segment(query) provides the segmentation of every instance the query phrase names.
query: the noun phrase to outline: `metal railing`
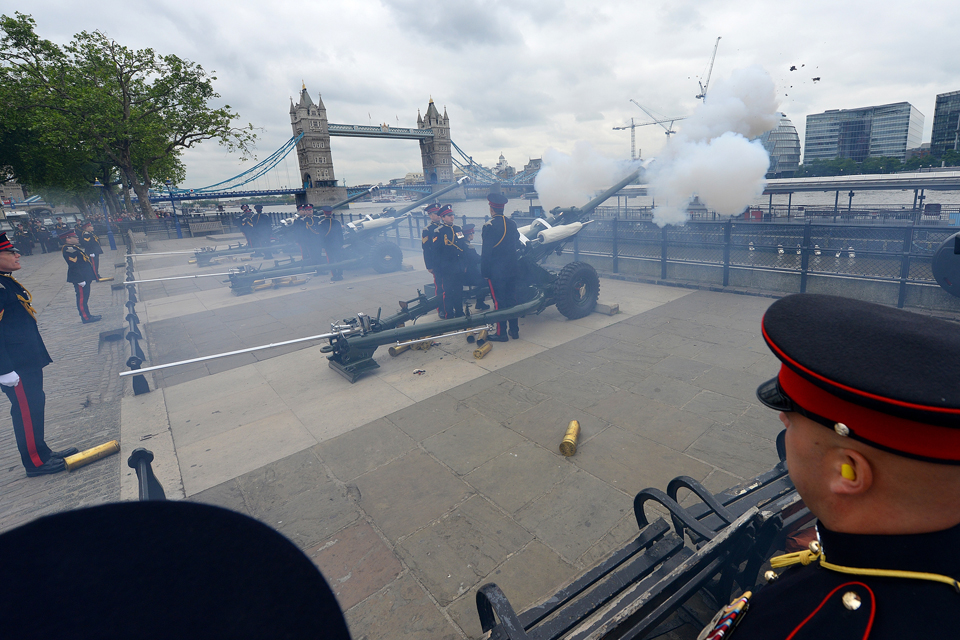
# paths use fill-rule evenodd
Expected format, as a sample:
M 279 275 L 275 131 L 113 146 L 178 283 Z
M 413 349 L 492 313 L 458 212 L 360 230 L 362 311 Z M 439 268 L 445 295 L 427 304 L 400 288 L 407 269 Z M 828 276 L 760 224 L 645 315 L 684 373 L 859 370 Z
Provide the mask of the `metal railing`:
M 131 354 L 126 363 L 130 370 L 139 370 L 146 358 L 140 343 L 143 337 L 139 329 L 140 320 L 136 311 L 137 296 L 135 284 L 130 283 L 125 285 L 127 292 L 128 299 L 125 304 L 128 310 L 126 317 L 128 328 L 125 338 L 129 341 Z M 135 268 L 132 256 L 135 252 L 130 232 L 123 235 L 127 251 L 125 273 L 127 282 L 137 279 L 134 274 Z M 150 392 L 149 384 L 143 374 L 132 375 L 132 382 L 135 395 L 139 395 Z

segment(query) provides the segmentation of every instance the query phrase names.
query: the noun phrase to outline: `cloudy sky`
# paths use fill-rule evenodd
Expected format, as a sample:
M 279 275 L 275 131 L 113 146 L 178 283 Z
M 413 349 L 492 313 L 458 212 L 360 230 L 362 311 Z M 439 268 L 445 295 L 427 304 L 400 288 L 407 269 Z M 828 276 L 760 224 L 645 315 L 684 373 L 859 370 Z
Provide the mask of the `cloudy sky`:
M 41 36 L 64 45 L 80 30 L 100 30 L 126 46 L 176 54 L 216 71 L 218 93 L 247 122 L 262 129 L 257 155 L 264 158 L 290 137 L 289 102 L 304 81 L 314 99 L 321 94 L 332 123 L 416 126 L 417 109 L 424 111 L 431 96 L 450 116 L 453 141 L 480 162 L 492 167 L 501 153 L 517 168 L 551 148 L 569 153 L 578 141 L 590 141 L 600 153 L 611 158 L 629 158 L 629 131 L 614 131 L 612 127 L 650 120 L 629 98 L 666 117 L 691 113 L 717 37 L 722 36 L 711 83 L 719 83 L 735 69 L 760 64 L 775 80 L 782 109 L 802 133 L 806 114 L 908 100 L 925 116 L 924 141 L 929 141 L 936 94 L 960 89 L 960 40 L 956 36 L 960 4 L 949 0 L 933 0 L 912 11 L 903 2 L 879 1 L 736 2 L 632 1 L 455 0 L 443 3 L 419 0 L 275 1 L 102 0 L 94 5 L 45 0 L 0 1 L 0 11 L 31 13 Z M 333 151 L 337 178 L 348 184 L 379 182 L 421 169 L 417 142 L 334 138 Z M 212 142 L 187 153 L 188 187 L 200 187 L 238 173 L 246 166 Z M 643 158 L 655 157 L 666 141 L 662 129 L 655 125 L 635 129 Z

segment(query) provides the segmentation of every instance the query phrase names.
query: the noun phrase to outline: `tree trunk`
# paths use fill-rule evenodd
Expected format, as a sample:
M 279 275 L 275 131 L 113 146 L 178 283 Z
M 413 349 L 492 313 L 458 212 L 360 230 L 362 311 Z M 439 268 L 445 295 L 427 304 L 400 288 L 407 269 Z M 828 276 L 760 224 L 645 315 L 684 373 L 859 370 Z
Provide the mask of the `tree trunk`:
M 137 195 L 142 214 L 145 219 L 151 219 L 156 217 L 149 199 L 149 193 L 147 187 L 135 179 L 130 179 L 130 175 L 126 174 L 134 190 Z
M 79 196 L 74 196 L 72 199 L 74 203 L 84 216 L 85 218 L 91 215 L 90 211 L 85 200 Z
M 120 203 L 114 190 L 112 184 L 108 184 L 105 190 L 107 194 L 107 201 L 108 205 L 111 210 L 111 217 L 115 218 L 119 217 L 121 211 Z
M 123 172 L 120 172 L 120 177 L 125 208 L 126 212 L 130 213 L 134 213 L 134 210 L 130 193 L 129 184 Z

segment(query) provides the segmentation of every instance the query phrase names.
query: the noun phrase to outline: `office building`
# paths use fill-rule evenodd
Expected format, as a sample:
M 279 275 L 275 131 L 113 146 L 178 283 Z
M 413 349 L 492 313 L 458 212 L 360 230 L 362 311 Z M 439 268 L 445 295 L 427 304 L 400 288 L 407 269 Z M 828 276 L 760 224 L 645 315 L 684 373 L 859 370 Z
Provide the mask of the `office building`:
M 785 114 L 781 113 L 777 127 L 761 135 L 758 139 L 770 155 L 770 166 L 766 178 L 792 178 L 799 167 L 801 149 L 799 136 L 795 127 Z
M 894 157 L 904 160 L 906 151 L 920 146 L 925 117 L 914 107 L 906 102 L 852 109 L 832 110 L 807 116 L 803 160 L 805 164 L 817 160 L 828 160 L 836 158 L 847 158 L 859 163 L 869 157 Z
M 930 150 L 931 154 L 940 157 L 945 151 L 954 150 L 960 150 L 960 90 L 937 95 L 933 123 Z

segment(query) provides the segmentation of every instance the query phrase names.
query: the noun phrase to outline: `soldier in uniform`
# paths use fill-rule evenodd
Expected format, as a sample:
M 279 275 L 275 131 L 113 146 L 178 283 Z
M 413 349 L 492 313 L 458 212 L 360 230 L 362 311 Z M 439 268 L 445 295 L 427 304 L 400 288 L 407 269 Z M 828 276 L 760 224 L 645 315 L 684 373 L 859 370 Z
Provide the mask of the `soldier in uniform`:
M 22 251 L 24 255 L 28 256 L 32 255 L 32 250 L 33 244 L 32 237 L 22 223 L 18 223 L 14 233 L 14 238 L 18 248 Z
M 56 217 L 56 222 L 54 226 L 53 232 L 53 236 L 58 239 L 59 247 L 62 248 L 63 244 L 61 237 L 63 234 L 69 231 L 68 224 L 64 223 L 61 217 Z
M 425 225 L 421 233 L 423 258 L 426 270 L 433 275 L 435 291 L 439 297 L 441 292 L 438 275 L 436 272 L 436 246 L 434 242 L 437 231 L 442 223 L 439 215 L 440 207 L 440 203 L 433 203 L 424 208 L 424 215 L 429 217 L 429 223 Z M 441 302 L 438 308 L 442 316 L 442 297 Z
M 16 442 L 28 477 L 57 473 L 65 469 L 63 458 L 78 453 L 76 447 L 53 452 L 44 441 L 44 410 L 45 400 L 42 369 L 52 361 L 45 347 L 37 326 L 36 313 L 31 304 L 31 294 L 13 277 L 12 272 L 21 268 L 19 261 L 20 253 L 7 238 L 5 233 L 0 233 L 0 387 L 11 402 L 11 414 Z
M 53 247 L 51 246 L 54 242 L 53 236 L 47 227 L 42 222 L 38 224 L 38 229 L 36 233 L 36 236 L 41 247 L 43 253 L 48 253 L 53 251 Z
M 466 248 L 466 239 L 460 227 L 454 224 L 454 213 L 451 205 L 447 204 L 442 206 L 439 213 L 443 224 L 437 231 L 434 243 L 435 247 L 435 267 L 439 272 L 439 276 L 442 295 L 443 318 L 448 319 L 464 316 L 463 305 L 464 264 L 463 259 Z
M 269 215 L 264 213 L 262 205 L 255 205 L 255 211 L 251 217 L 253 228 L 253 237 L 256 247 L 262 250 L 262 254 L 265 259 L 273 259 L 272 253 L 269 248 L 270 241 L 272 230 L 272 223 Z
M 246 240 L 248 248 L 256 246 L 253 241 L 253 226 L 252 215 L 248 205 L 241 205 L 241 213 L 239 217 L 239 223 L 240 229 Z
M 715 639 L 720 628 L 737 640 L 825 638 L 888 639 L 957 637 L 956 608 L 960 603 L 960 369 L 960 331 L 954 323 L 875 304 L 825 295 L 797 294 L 772 303 L 762 321 L 762 335 L 782 366 L 777 377 L 761 385 L 756 393 L 763 404 L 779 412 L 785 427 L 786 461 L 796 489 L 817 519 L 818 538 L 808 550 L 773 558 L 770 565 L 783 572 L 767 572 L 768 583 L 734 607 L 723 611 L 699 637 Z
M 298 217 L 294 222 L 294 234 L 301 247 L 303 261 L 307 264 L 318 264 L 322 256 L 322 247 L 319 232 L 319 226 L 313 214 L 313 206 L 308 204 L 300 207 Z
M 475 225 L 469 224 L 464 226 L 463 231 L 467 243 L 464 257 L 465 273 L 465 284 L 469 287 L 483 287 L 487 286 L 486 280 L 482 277 L 480 267 L 481 260 L 480 256 L 471 244 L 474 238 L 475 232 Z M 491 307 L 485 303 L 486 292 L 482 292 L 477 295 L 475 309 L 480 310 L 487 310 Z
M 61 252 L 68 266 L 67 281 L 73 284 L 75 289 L 78 310 L 83 323 L 90 323 L 99 321 L 102 316 L 90 314 L 88 303 L 90 292 L 90 284 L 96 277 L 93 265 L 89 257 L 79 245 L 79 239 L 74 231 L 68 231 L 60 236 L 60 240 L 64 243 Z
M 503 214 L 508 198 L 498 193 L 489 193 L 488 198 L 491 218 L 482 228 L 481 274 L 488 282 L 495 309 L 508 308 L 517 304 L 517 285 L 519 265 L 519 253 L 521 246 L 520 235 L 515 222 L 507 218 Z M 496 334 L 489 336 L 490 341 L 507 342 L 509 336 L 515 339 L 519 339 L 519 327 L 518 318 L 509 319 L 509 333 L 507 328 L 508 322 L 499 321 Z
M 341 222 L 334 217 L 332 206 L 321 206 L 321 211 L 324 217 L 318 224 L 318 230 L 321 244 L 326 255 L 328 265 L 342 261 L 343 231 Z M 343 280 L 343 269 L 333 269 L 331 273 L 331 282 Z
M 94 232 L 92 222 L 84 222 L 81 226 L 80 246 L 90 259 L 92 264 L 97 281 L 100 281 L 99 268 L 99 264 L 100 256 L 103 252 L 98 236 Z

